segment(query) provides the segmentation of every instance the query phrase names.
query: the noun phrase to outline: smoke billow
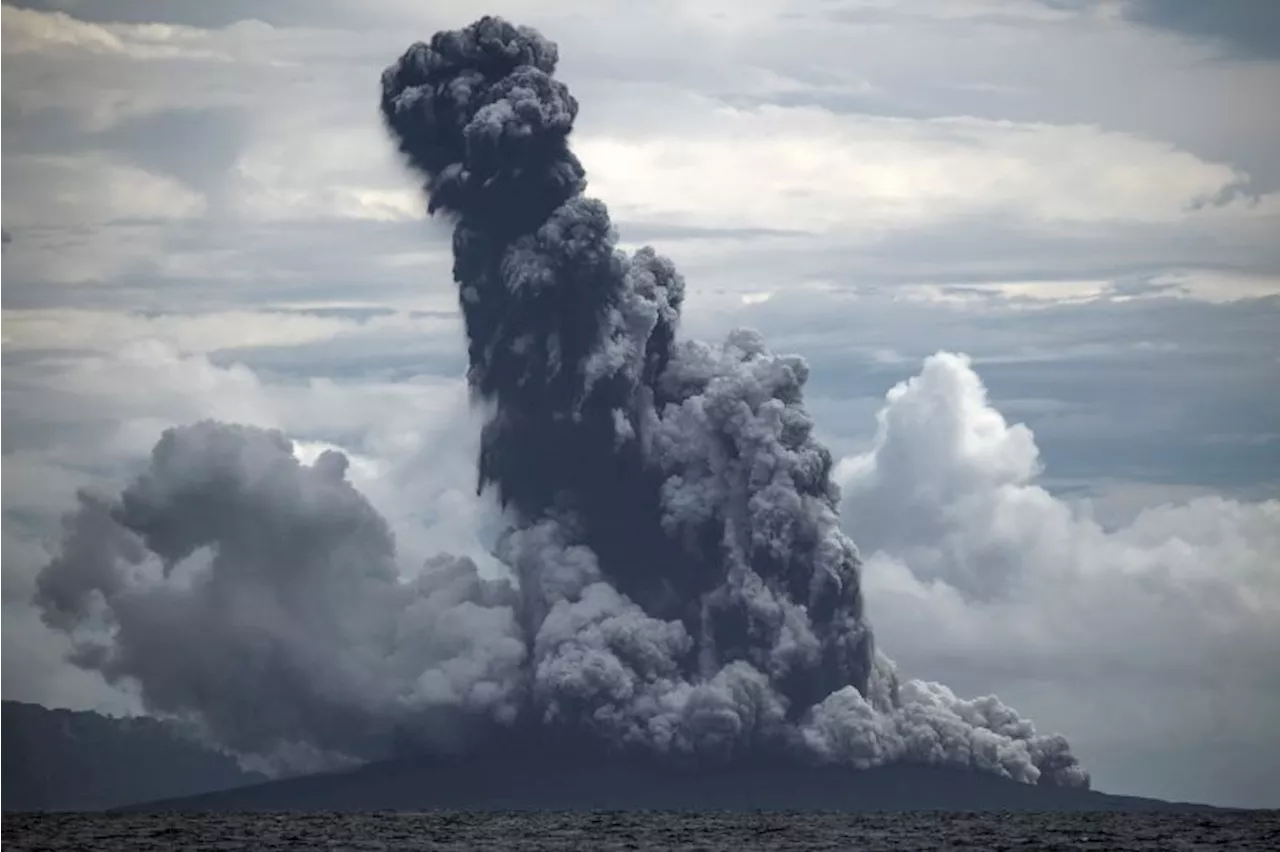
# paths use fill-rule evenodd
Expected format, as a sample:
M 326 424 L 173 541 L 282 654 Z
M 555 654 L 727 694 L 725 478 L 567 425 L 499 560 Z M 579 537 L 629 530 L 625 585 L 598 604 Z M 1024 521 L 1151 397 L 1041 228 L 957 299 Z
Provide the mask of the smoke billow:
M 136 683 L 149 710 L 194 718 L 217 742 L 231 750 L 297 764 L 332 754 L 354 757 L 378 748 L 400 730 L 421 731 L 442 743 L 475 714 L 509 722 L 519 710 L 526 648 L 516 617 L 518 598 L 508 583 L 482 580 L 469 560 L 438 557 L 412 583 L 399 580 L 391 533 L 382 518 L 345 479 L 346 458 L 326 451 L 310 467 L 297 461 L 290 441 L 276 431 L 206 422 L 166 432 L 153 451 L 149 468 L 111 504 L 83 494 L 79 511 L 68 518 L 62 552 L 38 577 L 37 598 L 47 623 L 72 634 L 75 663 L 98 670 L 111 682 Z
M 136 686 L 151 710 L 190 719 L 229 749 L 287 763 L 291 754 L 354 760 L 385 756 L 399 744 L 443 748 L 488 725 L 533 725 L 547 732 L 586 733 L 607 750 L 655 753 L 683 761 L 719 761 L 758 753 L 867 767 L 897 760 L 972 767 L 1025 781 L 1079 786 L 1089 782 L 1062 737 L 1044 735 L 993 696 L 966 702 L 940 684 L 898 680 L 891 662 L 876 650 L 863 610 L 857 550 L 840 529 L 831 455 L 814 437 L 802 397 L 809 370 L 802 358 L 771 353 L 758 333 L 737 330 L 721 346 L 675 340 L 684 284 L 671 262 L 646 248 L 630 256 L 619 250 L 605 204 L 584 196 L 585 172 L 567 145 L 579 104 L 553 75 L 558 49 L 532 29 L 488 18 L 413 46 L 383 74 L 382 113 L 407 162 L 424 176 L 431 209 L 453 223 L 454 266 L 469 344 L 471 388 L 491 412 L 481 434 L 478 487 L 495 491 L 512 521 L 494 549 L 511 578 L 483 580 L 468 560 L 440 556 L 410 580 L 398 575 L 387 525 L 344 477 L 345 458 L 332 452 L 305 466 L 280 434 L 207 422 L 165 433 L 143 474 L 114 502 L 86 497 L 69 521 L 62 552 L 40 576 L 38 599 L 48 623 L 72 635 L 75 662 Z

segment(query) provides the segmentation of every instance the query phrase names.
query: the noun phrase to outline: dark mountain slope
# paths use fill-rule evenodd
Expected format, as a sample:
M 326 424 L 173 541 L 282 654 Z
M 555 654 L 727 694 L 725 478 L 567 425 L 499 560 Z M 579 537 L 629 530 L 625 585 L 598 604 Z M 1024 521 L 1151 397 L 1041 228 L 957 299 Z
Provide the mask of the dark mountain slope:
M 762 764 L 701 770 L 675 769 L 645 761 L 559 760 L 554 754 L 490 754 L 481 757 L 408 760 L 370 765 L 353 771 L 297 778 L 206 795 L 167 800 L 129 808 L 133 811 L 407 811 L 443 809 L 472 810 L 774 810 L 1131 811 L 1209 809 L 1204 806 L 1016 783 L 985 774 L 922 766 L 897 765 L 864 771 Z
M 264 775 L 243 772 L 232 759 L 187 740 L 167 724 L 148 718 L 114 718 L 91 712 L 71 711 L 12 701 L 3 701 L 0 749 L 3 764 L 2 805 L 5 812 L 41 810 L 96 810 L 164 797 L 193 794 L 265 781 Z

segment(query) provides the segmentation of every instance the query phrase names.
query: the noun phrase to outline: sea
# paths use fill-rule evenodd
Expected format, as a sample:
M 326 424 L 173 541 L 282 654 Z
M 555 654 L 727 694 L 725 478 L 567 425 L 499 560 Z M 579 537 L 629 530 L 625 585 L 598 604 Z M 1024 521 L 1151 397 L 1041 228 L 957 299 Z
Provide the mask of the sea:
M 503 813 L 454 812 L 365 814 L 4 814 L 1 831 L 3 850 L 206 850 L 224 852 L 239 850 L 451 850 L 593 850 L 698 850 L 702 852 L 748 852 L 782 850 L 966 850 L 1161 850 L 1280 850 L 1280 811 L 1219 811 L 1196 813 L 967 813 L 918 812 L 859 814 L 813 813 L 708 813 L 636 812 L 566 813 L 524 811 Z

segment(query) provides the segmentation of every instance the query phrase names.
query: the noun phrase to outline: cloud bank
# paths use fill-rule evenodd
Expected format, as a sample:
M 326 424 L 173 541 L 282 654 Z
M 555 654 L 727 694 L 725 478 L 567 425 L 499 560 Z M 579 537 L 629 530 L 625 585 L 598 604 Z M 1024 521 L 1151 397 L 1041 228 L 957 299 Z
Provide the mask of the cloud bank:
M 1246 502 L 1214 495 L 1144 508 L 1121 522 L 1103 523 L 1087 500 L 1071 502 L 1054 496 L 1036 482 L 1043 470 L 1034 436 L 1023 424 L 1012 425 L 988 402 L 986 389 L 965 356 L 942 353 L 927 359 L 921 374 L 891 389 L 877 419 L 878 428 L 870 449 L 841 461 L 834 476 L 844 490 L 843 519 L 867 555 L 864 572 L 870 592 L 904 637 L 929 628 L 933 641 L 956 659 L 979 661 L 997 653 L 1007 667 L 1032 658 L 1064 669 L 1087 664 L 1098 678 L 1121 671 L 1132 678 L 1126 659 L 1169 659 L 1163 678 L 1194 680 L 1198 670 L 1225 666 L 1243 682 L 1276 677 L 1267 661 L 1280 639 L 1280 578 L 1274 558 L 1280 550 L 1280 500 Z M 1225 693 L 1219 697 L 1225 708 L 1233 700 Z

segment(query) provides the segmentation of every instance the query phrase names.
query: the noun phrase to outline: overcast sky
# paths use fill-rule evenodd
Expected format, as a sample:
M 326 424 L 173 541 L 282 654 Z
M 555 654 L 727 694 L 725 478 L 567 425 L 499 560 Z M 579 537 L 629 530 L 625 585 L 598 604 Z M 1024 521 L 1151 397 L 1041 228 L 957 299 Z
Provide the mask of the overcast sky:
M 490 10 L 539 28 L 561 45 L 561 74 L 582 103 L 574 145 L 627 244 L 653 243 L 677 262 L 691 287 L 684 333 L 714 337 L 745 324 L 811 361 L 810 407 L 839 459 L 847 524 L 867 561 L 864 584 L 879 643 L 907 675 L 938 679 L 969 695 L 994 692 L 1047 728 L 1067 734 L 1101 790 L 1280 807 L 1280 180 L 1280 3 L 1179 0 L 818 0 L 493 2 Z M 135 471 L 164 427 L 207 417 L 284 429 L 307 455 L 335 445 L 353 455 L 352 476 L 393 523 L 406 567 L 439 550 L 478 552 L 499 518 L 474 492 L 475 427 L 461 380 L 465 362 L 444 226 L 432 222 L 378 122 L 378 74 L 411 40 L 470 22 L 476 3 L 394 0 L 51 0 L 3 5 L 3 697 L 118 710 L 131 703 L 62 661 L 65 645 L 41 626 L 28 600 L 77 487 L 111 488 Z

